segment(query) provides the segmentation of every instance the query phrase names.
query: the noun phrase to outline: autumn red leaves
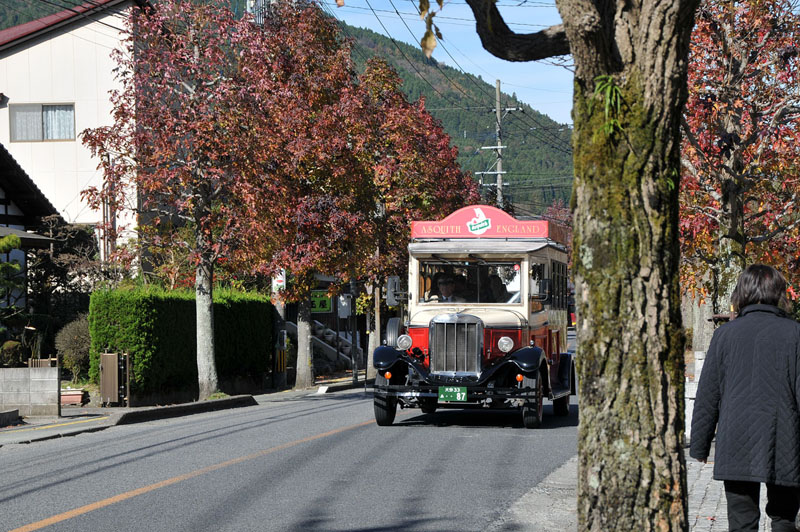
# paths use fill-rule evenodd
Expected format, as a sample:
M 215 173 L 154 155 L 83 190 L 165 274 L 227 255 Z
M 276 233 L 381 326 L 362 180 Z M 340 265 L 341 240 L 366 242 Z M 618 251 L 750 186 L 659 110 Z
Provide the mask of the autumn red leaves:
M 726 304 L 738 276 L 747 264 L 762 262 L 773 265 L 788 277 L 791 297 L 800 297 L 800 262 L 797 255 L 800 238 L 800 211 L 797 204 L 800 185 L 800 51 L 800 20 L 790 1 L 781 0 L 739 2 L 704 1 L 698 10 L 690 54 L 689 95 L 685 113 L 680 225 L 683 261 L 681 270 L 682 284 L 708 299 L 718 313 L 727 311 Z
M 215 279 L 237 272 L 270 274 L 284 268 L 293 276 L 288 297 L 301 297 L 312 285 L 314 272 L 326 273 L 339 281 L 379 278 L 402 269 L 409 219 L 438 218 L 478 198 L 475 183 L 457 167 L 455 151 L 439 124 L 425 111 L 424 101 L 409 103 L 400 91 L 400 78 L 384 63 L 373 59 L 362 76 L 356 76 L 348 45 L 335 22 L 312 5 L 300 10 L 278 3 L 262 25 L 234 19 L 230 12 L 212 6 L 169 0 L 146 12 L 134 10 L 126 49 L 117 52 L 121 90 L 112 96 L 115 124 L 84 132 L 84 140 L 99 157 L 108 183 L 103 189 L 86 191 L 95 206 L 105 202 L 116 208 L 137 205 L 140 224 L 152 228 L 157 242 L 181 243 L 194 264 L 205 261 L 217 269 Z M 163 253 L 160 262 L 176 259 Z

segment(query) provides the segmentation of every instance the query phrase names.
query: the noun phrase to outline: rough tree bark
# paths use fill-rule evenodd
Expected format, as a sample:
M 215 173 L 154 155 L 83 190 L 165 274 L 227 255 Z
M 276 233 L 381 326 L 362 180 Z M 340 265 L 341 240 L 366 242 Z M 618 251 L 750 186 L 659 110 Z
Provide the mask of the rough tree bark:
M 685 462 L 683 456 L 683 347 L 678 280 L 678 206 L 680 119 L 686 96 L 687 54 L 697 0 L 660 1 L 656 0 L 617 1 L 555 0 L 564 24 L 541 32 L 512 38 L 493 2 L 485 0 L 467 0 L 476 16 L 478 32 L 486 49 L 502 58 L 521 62 L 571 53 L 575 62 L 573 147 L 575 172 L 573 261 L 578 313 L 578 366 L 580 386 L 579 467 L 578 517 L 580 530 L 610 531 L 687 530 Z

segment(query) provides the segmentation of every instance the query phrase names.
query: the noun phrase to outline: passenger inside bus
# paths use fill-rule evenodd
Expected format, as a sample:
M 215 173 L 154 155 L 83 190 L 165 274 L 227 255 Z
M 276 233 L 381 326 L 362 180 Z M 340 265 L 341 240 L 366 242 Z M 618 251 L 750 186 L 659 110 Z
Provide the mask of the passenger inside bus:
M 504 303 L 508 301 L 511 296 L 499 275 L 494 274 L 489 277 L 489 285 L 493 302 Z

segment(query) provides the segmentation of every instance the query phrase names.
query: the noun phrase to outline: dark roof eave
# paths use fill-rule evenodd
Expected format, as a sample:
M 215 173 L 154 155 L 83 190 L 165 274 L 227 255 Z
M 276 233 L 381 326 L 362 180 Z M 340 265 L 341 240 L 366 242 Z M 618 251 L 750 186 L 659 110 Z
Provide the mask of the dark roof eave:
M 41 217 L 59 214 L 58 211 L 2 144 L 0 144 L 0 173 L 3 177 L 2 184 L 6 197 L 15 201 L 26 216 Z
M 41 249 L 48 248 L 51 242 L 54 242 L 54 239 L 35 233 L 13 228 L 0 226 L 0 238 L 12 235 L 18 236 L 21 241 L 21 249 L 29 249 L 34 248 Z

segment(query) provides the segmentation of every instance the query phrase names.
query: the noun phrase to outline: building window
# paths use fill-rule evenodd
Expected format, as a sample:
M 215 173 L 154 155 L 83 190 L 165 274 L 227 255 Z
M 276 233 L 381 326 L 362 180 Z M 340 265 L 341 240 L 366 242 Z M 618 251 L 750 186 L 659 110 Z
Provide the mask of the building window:
M 10 138 L 11 142 L 36 141 L 67 140 L 75 140 L 74 104 L 17 104 L 9 106 L 10 116 Z

